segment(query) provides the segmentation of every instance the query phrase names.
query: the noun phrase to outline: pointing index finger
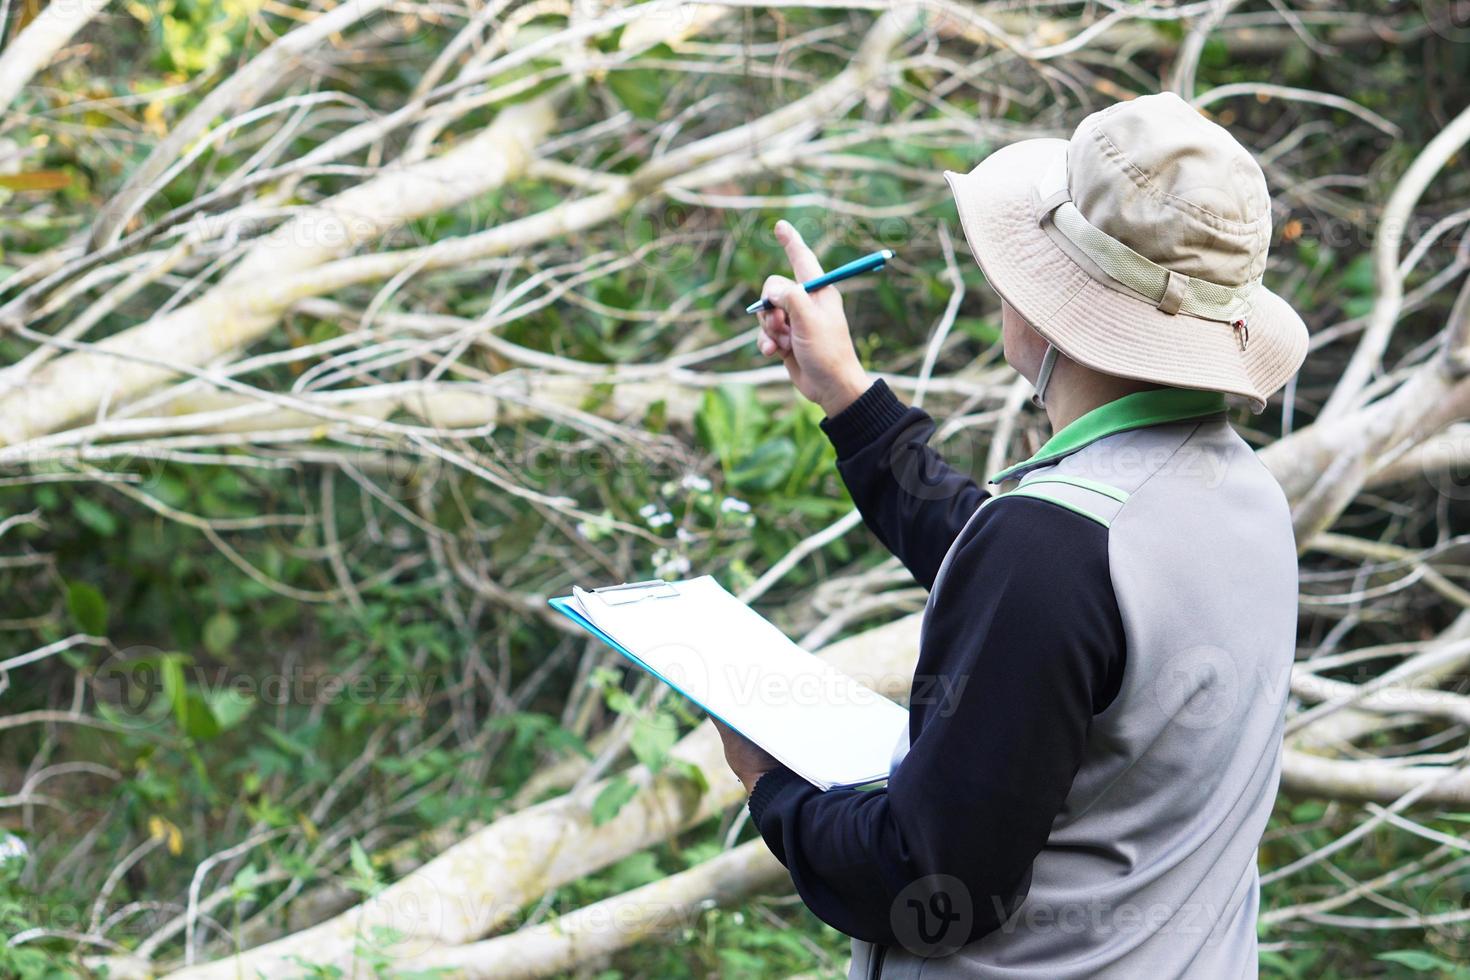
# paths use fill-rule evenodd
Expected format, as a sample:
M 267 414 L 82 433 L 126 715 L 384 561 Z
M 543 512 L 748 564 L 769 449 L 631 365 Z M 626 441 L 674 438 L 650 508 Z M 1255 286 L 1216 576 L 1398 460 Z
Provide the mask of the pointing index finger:
M 775 231 L 778 242 L 783 246 L 797 280 L 808 281 L 822 275 L 823 270 L 819 261 L 795 227 L 789 222 L 783 219 L 777 223 Z

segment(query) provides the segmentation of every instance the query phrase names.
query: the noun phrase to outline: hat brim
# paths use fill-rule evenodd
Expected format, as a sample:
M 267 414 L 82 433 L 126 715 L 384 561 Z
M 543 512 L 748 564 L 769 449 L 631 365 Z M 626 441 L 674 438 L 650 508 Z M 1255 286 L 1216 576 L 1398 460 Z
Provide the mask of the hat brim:
M 1308 331 L 1303 321 L 1287 302 L 1261 285 L 1253 292 L 1245 351 L 1230 324 L 1161 311 L 1151 302 L 1095 279 L 1052 239 L 1042 226 L 1033 187 L 1037 179 L 1067 153 L 1067 140 L 1032 138 L 995 151 L 968 174 L 945 172 L 970 248 L 990 284 L 1036 331 L 1073 361 L 1105 374 L 1171 386 L 1218 391 L 1248 398 L 1255 412 L 1298 371 L 1308 349 Z

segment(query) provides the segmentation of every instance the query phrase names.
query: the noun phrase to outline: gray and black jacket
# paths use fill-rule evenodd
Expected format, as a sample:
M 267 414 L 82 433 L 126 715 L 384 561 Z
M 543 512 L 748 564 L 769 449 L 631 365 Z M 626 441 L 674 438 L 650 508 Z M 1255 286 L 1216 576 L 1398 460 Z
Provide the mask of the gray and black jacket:
M 885 789 L 821 793 L 784 768 L 762 776 L 749 803 L 754 822 L 815 915 L 854 938 L 853 978 L 1241 978 L 1257 973 L 1258 846 L 1278 785 L 1283 712 L 1295 642 L 1297 565 L 1288 507 L 1279 486 L 1227 422 L 1221 395 L 1176 389 L 1145 390 L 1102 406 L 1058 432 L 1034 457 L 994 478 L 1021 482 L 1006 494 L 990 495 L 927 447 L 934 423 L 877 383 L 847 410 L 822 424 L 837 449 L 839 469 L 870 529 L 930 591 L 912 694 L 909 742 Z

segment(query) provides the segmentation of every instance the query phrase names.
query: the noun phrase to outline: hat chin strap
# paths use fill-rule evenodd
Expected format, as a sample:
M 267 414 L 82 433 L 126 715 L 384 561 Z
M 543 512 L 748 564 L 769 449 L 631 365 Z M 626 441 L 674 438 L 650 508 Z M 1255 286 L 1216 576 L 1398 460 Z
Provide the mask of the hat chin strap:
M 1038 373 L 1034 386 L 1035 391 L 1032 397 L 1032 403 L 1038 407 L 1044 407 L 1044 392 L 1049 383 L 1057 358 L 1058 352 L 1057 348 L 1048 342 Z

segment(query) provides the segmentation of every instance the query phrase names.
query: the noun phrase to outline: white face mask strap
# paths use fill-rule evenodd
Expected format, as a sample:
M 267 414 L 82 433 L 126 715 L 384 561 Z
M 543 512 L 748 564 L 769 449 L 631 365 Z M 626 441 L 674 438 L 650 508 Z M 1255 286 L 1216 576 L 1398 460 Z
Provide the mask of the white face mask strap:
M 1044 393 L 1050 379 L 1058 354 L 1057 348 L 1049 342 L 1040 366 L 1035 384 L 1035 392 L 1032 398 L 1033 403 L 1038 407 L 1044 407 Z

